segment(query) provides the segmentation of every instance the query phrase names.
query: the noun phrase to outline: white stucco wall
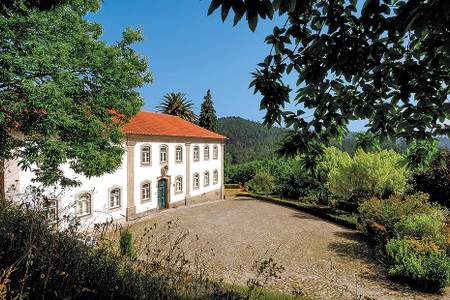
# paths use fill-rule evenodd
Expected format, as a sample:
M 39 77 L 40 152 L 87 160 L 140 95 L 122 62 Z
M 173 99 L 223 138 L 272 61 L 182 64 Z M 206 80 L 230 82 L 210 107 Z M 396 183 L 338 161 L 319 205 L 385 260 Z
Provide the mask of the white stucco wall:
M 157 183 L 159 178 L 165 173 L 166 178 L 169 178 L 169 203 L 179 202 L 183 203 L 186 199 L 187 185 L 189 185 L 190 196 L 195 197 L 221 188 L 223 181 L 222 175 L 223 161 L 222 149 L 220 143 L 207 143 L 210 147 L 210 160 L 204 160 L 204 143 L 197 143 L 193 140 L 190 144 L 190 178 L 188 183 L 186 173 L 187 153 L 185 140 L 181 143 L 171 142 L 138 142 L 130 148 L 134 150 L 134 184 L 133 188 L 134 192 L 134 204 L 138 214 L 150 210 L 158 208 L 158 194 Z M 123 157 L 121 167 L 113 173 L 90 178 L 74 174 L 67 165 L 62 168 L 69 178 L 77 178 L 82 184 L 79 186 L 64 190 L 47 188 L 48 194 L 56 195 L 59 201 L 58 208 L 59 220 L 65 215 L 75 216 L 75 199 L 81 193 L 87 192 L 91 194 L 91 214 L 80 218 L 81 226 L 90 226 L 97 223 L 102 223 L 112 219 L 116 220 L 125 218 L 127 209 L 127 184 L 128 180 L 127 167 L 127 152 Z M 33 182 L 34 174 L 30 171 L 19 171 L 14 166 L 10 166 L 11 172 L 10 182 L 19 180 L 20 193 L 24 193 L 27 187 L 31 185 L 37 185 Z M 121 190 L 121 208 L 109 209 L 109 190 L 118 186 Z M 151 201 L 141 202 L 141 183 L 145 181 L 151 181 Z M 144 144 L 151 146 L 151 164 L 147 166 L 141 165 L 141 148 Z M 163 143 L 168 146 L 168 161 L 166 170 L 161 170 L 165 165 L 160 163 L 160 147 Z M 175 179 L 178 175 L 183 177 L 183 191 L 175 194 Z M 175 148 L 178 144 L 183 148 L 183 160 L 180 164 L 175 158 Z M 193 176 L 197 171 L 200 175 L 200 185 L 198 189 L 193 189 Z M 196 144 L 200 149 L 200 161 L 193 161 L 193 149 Z M 203 175 L 205 171 L 210 171 L 210 184 L 205 187 Z M 217 168 L 220 180 L 215 184 L 213 182 L 213 172 Z M 213 145 L 217 145 L 218 151 L 217 159 L 213 159 Z

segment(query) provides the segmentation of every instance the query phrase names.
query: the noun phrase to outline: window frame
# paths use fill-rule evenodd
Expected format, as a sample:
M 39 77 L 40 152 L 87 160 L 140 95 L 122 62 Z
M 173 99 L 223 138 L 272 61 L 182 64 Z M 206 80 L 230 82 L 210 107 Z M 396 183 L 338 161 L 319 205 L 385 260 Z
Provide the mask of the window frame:
M 196 162 L 200 161 L 200 149 L 199 145 L 194 145 L 193 148 L 193 161 Z M 197 154 L 197 159 L 196 156 L 196 152 Z
M 203 160 L 206 161 L 210 160 L 210 146 L 208 145 L 204 145 L 203 150 Z
M 218 152 L 218 147 L 219 149 L 218 145 L 213 145 L 213 160 L 218 160 L 218 155 L 219 157 Z
M 218 184 L 219 180 L 219 173 L 217 169 L 214 169 L 213 172 L 213 185 Z
M 169 163 L 169 146 L 167 144 L 163 144 L 159 146 L 159 161 L 161 165 L 164 165 Z M 163 153 L 162 149 L 165 149 L 165 157 L 165 161 L 162 160 L 162 155 L 164 152 Z
M 92 215 L 92 193 L 90 192 L 81 192 L 75 195 L 75 216 L 80 218 L 85 217 Z M 88 196 L 89 211 L 88 213 L 84 212 L 83 211 L 83 205 L 81 205 L 81 207 L 82 213 L 79 213 L 78 210 L 78 203 L 83 203 L 87 201 L 88 200 L 79 200 L 86 195 Z
M 175 177 L 175 194 L 178 194 L 183 193 L 183 177 L 180 175 L 179 175 Z M 180 184 L 180 190 L 178 185 L 178 184 Z M 180 183 L 179 181 L 180 179 Z
M 140 185 L 140 197 L 141 203 L 144 203 L 151 202 L 152 198 L 152 182 L 149 180 L 144 180 L 146 181 L 142 181 Z M 144 198 L 144 195 L 143 190 L 145 185 L 148 185 L 148 198 Z
M 141 152 L 140 150 L 141 156 L 141 166 L 151 166 L 152 156 L 152 150 L 151 145 L 145 144 L 143 145 L 141 145 Z M 147 148 L 148 148 L 148 162 L 144 162 L 144 149 Z
M 58 221 L 59 209 L 59 203 L 58 199 L 54 198 L 53 198 L 49 200 L 44 200 L 43 206 L 46 216 L 47 219 L 50 224 L 54 223 Z M 53 218 L 49 218 L 49 212 L 52 210 L 54 210 L 54 216 Z
M 175 162 L 178 163 L 182 163 L 183 161 L 183 146 L 181 145 L 177 145 L 175 148 Z M 180 154 L 180 159 L 178 156 L 179 152 Z
M 108 191 L 108 208 L 111 210 L 117 209 L 121 207 L 122 203 L 122 188 L 118 186 L 112 186 Z M 118 203 L 115 205 L 111 205 L 111 201 L 112 193 L 117 190 L 118 192 Z
M 193 190 L 196 190 L 200 188 L 200 177 L 198 172 L 195 172 L 193 175 Z M 197 184 L 195 184 L 196 182 L 197 180 Z
M 203 180 L 204 182 L 203 186 L 205 187 L 210 185 L 210 173 L 207 169 L 207 171 L 204 171 L 203 176 L 204 176 Z

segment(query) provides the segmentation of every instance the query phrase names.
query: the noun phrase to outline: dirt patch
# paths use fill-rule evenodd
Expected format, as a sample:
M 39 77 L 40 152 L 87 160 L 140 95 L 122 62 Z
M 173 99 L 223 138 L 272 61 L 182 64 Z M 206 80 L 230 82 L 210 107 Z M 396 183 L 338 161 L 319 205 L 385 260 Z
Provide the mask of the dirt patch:
M 208 204 L 165 211 L 146 220 L 133 224 L 132 228 L 138 237 L 149 223 L 163 224 L 169 221 L 177 222 L 179 230 L 188 230 L 191 236 L 198 237 L 198 241 L 189 244 L 189 248 L 184 250 L 193 254 L 201 251 L 207 255 L 206 259 L 213 277 L 220 278 L 232 283 L 244 284 L 254 275 L 251 271 L 251 267 L 255 260 L 271 257 L 285 268 L 282 278 L 272 287 L 289 292 L 300 287 L 307 294 L 320 299 L 450 299 L 449 292 L 445 295 L 433 295 L 417 292 L 404 285 L 394 283 L 386 278 L 386 272 L 380 263 L 374 260 L 370 248 L 364 238 L 359 232 L 344 228 L 316 217 L 296 210 L 257 200 L 242 197 Z

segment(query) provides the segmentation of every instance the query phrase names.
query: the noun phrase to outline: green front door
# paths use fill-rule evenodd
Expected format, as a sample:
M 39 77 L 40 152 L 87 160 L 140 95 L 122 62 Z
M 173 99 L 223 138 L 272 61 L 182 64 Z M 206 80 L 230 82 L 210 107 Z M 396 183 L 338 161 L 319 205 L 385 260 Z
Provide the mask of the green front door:
M 158 207 L 161 208 L 166 208 L 167 198 L 167 181 L 166 179 L 162 179 L 158 181 Z

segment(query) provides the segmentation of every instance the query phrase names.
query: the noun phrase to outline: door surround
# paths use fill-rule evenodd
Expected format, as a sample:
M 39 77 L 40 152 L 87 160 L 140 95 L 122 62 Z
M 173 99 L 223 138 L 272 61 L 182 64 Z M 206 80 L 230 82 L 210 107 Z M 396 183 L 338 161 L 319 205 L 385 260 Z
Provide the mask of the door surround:
M 157 203 L 158 209 L 162 209 L 169 208 L 170 204 L 170 193 L 171 181 L 171 177 L 169 176 L 161 176 L 157 178 L 157 193 L 159 193 L 159 183 L 161 180 L 165 180 L 166 182 L 166 193 L 165 198 L 166 202 L 165 204 L 165 208 L 161 208 L 159 205 L 159 194 L 157 194 Z

